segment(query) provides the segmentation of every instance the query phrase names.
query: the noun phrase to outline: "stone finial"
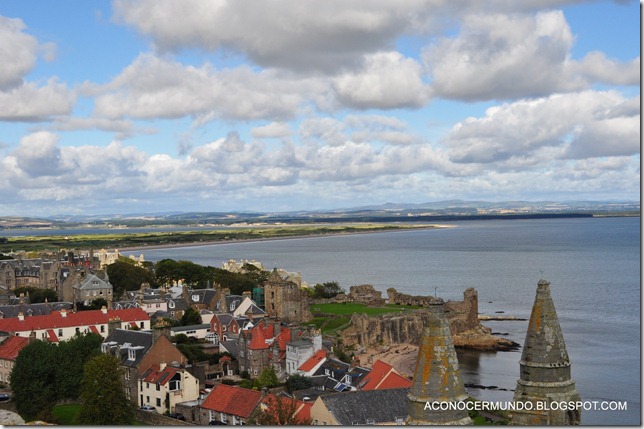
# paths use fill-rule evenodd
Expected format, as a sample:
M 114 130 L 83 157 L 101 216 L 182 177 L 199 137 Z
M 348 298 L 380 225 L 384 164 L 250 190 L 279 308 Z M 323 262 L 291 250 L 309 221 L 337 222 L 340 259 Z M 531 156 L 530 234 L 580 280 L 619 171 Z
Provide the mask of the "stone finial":
M 529 408 L 537 409 L 536 403 L 580 401 L 580 397 L 575 388 L 575 383 L 571 377 L 571 364 L 550 291 L 550 283 L 542 278 L 537 285 L 537 289 L 520 362 L 520 378 L 517 382 L 514 398 L 514 402 L 532 402 L 534 406 Z M 580 410 L 556 410 L 552 411 L 513 412 L 511 423 L 521 425 L 580 425 Z
M 406 423 L 410 425 L 437 425 L 458 424 L 463 425 L 472 423 L 465 408 L 444 410 L 430 409 L 425 404 L 440 403 L 458 403 L 468 398 L 461 376 L 449 324 L 445 316 L 443 299 L 438 299 L 427 307 L 429 314 L 428 324 L 424 328 L 420 344 L 418 357 L 413 379 L 413 383 L 409 395 L 410 405 L 409 416 Z

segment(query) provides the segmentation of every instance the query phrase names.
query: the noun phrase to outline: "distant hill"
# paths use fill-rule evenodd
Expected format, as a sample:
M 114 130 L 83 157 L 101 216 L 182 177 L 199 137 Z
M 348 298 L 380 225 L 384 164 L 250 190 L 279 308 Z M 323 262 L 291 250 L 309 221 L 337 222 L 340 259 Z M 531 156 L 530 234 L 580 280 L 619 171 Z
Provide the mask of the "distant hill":
M 130 227 L 160 225 L 194 225 L 264 223 L 370 222 L 453 220 L 463 220 L 477 218 L 490 218 L 562 215 L 640 215 L 640 201 L 506 201 L 500 202 L 448 200 L 435 202 L 417 203 L 393 203 L 328 210 L 279 212 L 183 212 L 173 211 L 154 213 L 141 213 L 98 215 L 59 215 L 48 218 L 0 217 L 0 228 L 39 228 L 85 226 L 126 226 Z

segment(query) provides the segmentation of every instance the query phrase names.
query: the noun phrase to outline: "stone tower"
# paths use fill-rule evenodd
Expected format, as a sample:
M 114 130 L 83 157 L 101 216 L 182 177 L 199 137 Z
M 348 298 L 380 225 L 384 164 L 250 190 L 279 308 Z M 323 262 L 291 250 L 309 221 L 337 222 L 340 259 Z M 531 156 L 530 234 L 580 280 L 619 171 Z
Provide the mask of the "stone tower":
M 427 325 L 423 330 L 412 386 L 408 397 L 410 402 L 409 415 L 406 424 L 411 425 L 422 425 L 473 424 L 464 407 L 451 409 L 448 404 L 456 405 L 468 397 L 460 374 L 458 362 L 448 321 L 445 316 L 443 299 L 436 302 L 428 305 L 429 316 Z M 426 406 L 435 402 L 449 409 L 445 410 L 429 408 Z
M 532 403 L 523 406 L 521 411 L 513 411 L 511 423 L 521 425 L 580 425 L 580 410 L 560 410 L 557 404 L 549 405 L 554 402 L 580 401 L 580 397 L 575 388 L 575 384 L 571 377 L 571 363 L 566 348 L 563 336 L 550 292 L 550 283 L 543 279 L 539 281 L 520 362 L 520 378 L 517 383 L 514 398 L 515 402 Z M 537 411 L 537 403 L 541 403 L 541 407 L 551 410 Z

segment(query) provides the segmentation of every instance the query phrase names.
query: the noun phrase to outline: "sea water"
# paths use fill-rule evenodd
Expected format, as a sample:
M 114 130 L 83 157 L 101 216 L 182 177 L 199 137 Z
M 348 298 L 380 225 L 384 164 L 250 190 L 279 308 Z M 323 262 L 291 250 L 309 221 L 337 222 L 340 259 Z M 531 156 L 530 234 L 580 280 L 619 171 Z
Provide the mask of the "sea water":
M 266 269 L 277 267 L 301 273 L 303 280 L 311 284 L 337 280 L 347 291 L 351 285 L 371 284 L 385 296 L 387 288 L 394 287 L 400 292 L 416 295 L 436 295 L 447 300 L 462 300 L 462 293 L 468 286 L 478 289 L 479 313 L 493 315 L 498 313 L 529 319 L 538 281 L 542 278 L 551 282 L 551 291 L 572 365 L 572 375 L 581 398 L 588 401 L 626 401 L 626 411 L 582 411 L 582 423 L 588 425 L 640 425 L 640 218 L 610 218 L 503 220 L 456 222 L 449 228 L 278 240 L 273 241 L 219 244 L 208 246 L 144 250 L 145 260 L 152 261 L 168 258 L 219 267 L 228 259 L 254 259 L 263 263 Z M 511 401 L 519 374 L 520 352 L 459 352 L 459 360 L 464 382 L 488 387 L 467 389 L 470 395 L 489 401 Z M 524 341 L 528 321 L 491 321 L 483 323 L 494 331 L 520 344 Z M 141 252 L 127 252 L 138 256 Z

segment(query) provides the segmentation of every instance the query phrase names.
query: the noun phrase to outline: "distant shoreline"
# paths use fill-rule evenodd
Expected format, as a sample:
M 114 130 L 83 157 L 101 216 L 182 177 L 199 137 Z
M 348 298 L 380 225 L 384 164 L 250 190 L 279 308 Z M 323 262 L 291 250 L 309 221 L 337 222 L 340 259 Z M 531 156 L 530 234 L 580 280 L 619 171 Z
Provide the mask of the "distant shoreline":
M 436 224 L 416 227 L 412 228 L 406 228 L 382 230 L 353 231 L 319 234 L 307 234 L 295 236 L 240 239 L 206 241 L 202 241 L 187 243 L 155 244 L 147 246 L 123 247 L 113 247 L 120 252 L 137 252 L 147 250 L 156 250 L 176 248 L 185 248 L 232 244 L 287 240 L 293 239 L 316 238 L 350 235 L 369 234 L 373 234 L 391 232 L 401 232 L 415 230 L 421 230 L 445 228 L 452 228 L 457 226 L 453 225 Z

